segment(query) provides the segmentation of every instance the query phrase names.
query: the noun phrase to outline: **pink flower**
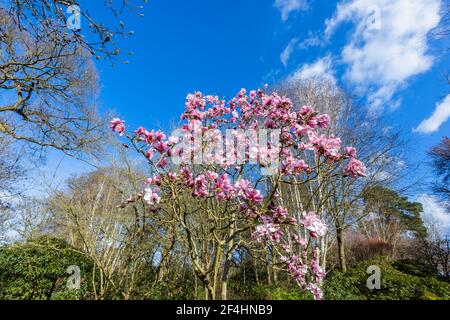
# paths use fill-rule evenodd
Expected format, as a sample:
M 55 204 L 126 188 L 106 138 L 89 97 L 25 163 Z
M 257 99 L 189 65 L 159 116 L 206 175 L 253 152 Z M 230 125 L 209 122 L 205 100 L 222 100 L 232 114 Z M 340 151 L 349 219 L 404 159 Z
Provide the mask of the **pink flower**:
M 146 188 L 145 191 L 143 199 L 150 205 L 158 204 L 160 201 L 160 196 L 156 193 L 150 188 Z
M 315 300 L 321 300 L 323 297 L 323 292 L 321 288 L 316 284 L 312 283 L 310 283 L 309 285 L 308 283 L 307 290 L 310 291 L 313 295 Z
M 171 182 L 172 182 L 176 181 L 177 177 L 177 174 L 176 173 L 171 171 L 171 172 L 168 173 L 168 177 Z
M 181 174 L 181 178 L 182 178 L 185 185 L 189 187 L 192 187 L 194 184 L 193 176 L 189 169 L 187 167 L 183 167 L 180 172 Z
M 347 158 L 355 158 L 356 156 L 356 149 L 353 147 L 346 146 L 348 147 L 344 147 L 344 157 Z
M 172 146 L 179 142 L 179 138 L 178 137 L 170 136 L 168 139 L 167 144 L 168 146 Z
M 220 201 L 233 199 L 234 193 L 234 188 L 229 178 L 228 174 L 223 174 L 218 180 L 215 185 L 216 193 L 216 199 Z
M 282 232 L 279 226 L 279 225 L 271 223 L 266 223 L 256 226 L 255 230 L 252 235 L 253 239 L 254 239 L 259 242 L 268 241 L 272 241 L 275 243 L 279 243 L 282 235 Z
M 203 197 L 207 196 L 208 192 L 207 191 L 207 181 L 205 176 L 203 175 L 199 175 L 194 181 L 194 190 L 193 195 L 196 197 Z
M 247 180 L 243 179 L 239 179 L 235 184 L 235 188 L 237 192 L 240 196 L 242 196 L 246 193 L 245 192 L 252 188 L 251 186 L 251 182 Z
M 161 183 L 161 177 L 160 175 L 156 175 L 156 176 L 147 179 L 146 183 L 150 185 L 160 185 Z
M 140 138 L 141 140 L 145 140 L 145 137 L 147 133 L 148 135 L 148 131 L 144 128 L 143 127 L 139 127 L 138 129 L 134 131 L 134 134 Z
M 313 111 L 313 110 L 311 106 L 302 106 L 300 109 L 300 114 L 303 115 L 308 115 L 314 112 Z
M 218 174 L 215 172 L 211 171 L 207 171 L 206 176 L 210 182 L 215 182 L 218 177 Z
M 245 192 L 244 197 L 247 200 L 252 203 L 257 204 L 261 203 L 263 201 L 263 197 L 261 194 L 260 190 L 255 189 L 251 188 L 253 189 L 249 189 Z
M 279 206 L 275 208 L 274 213 L 274 217 L 279 220 L 283 220 L 287 217 L 288 213 L 287 209 L 281 206 Z
M 311 262 L 311 270 L 315 278 L 316 283 L 321 284 L 326 274 L 324 268 L 321 267 L 319 263 L 319 255 L 317 251 L 314 254 L 314 256 Z
M 319 136 L 314 133 L 313 131 L 308 132 L 310 142 L 317 151 L 321 154 L 323 154 L 331 159 L 336 160 L 341 156 L 339 152 L 341 145 L 341 138 L 328 138 L 323 135 Z
M 167 144 L 161 141 L 157 142 L 154 146 L 155 150 L 156 150 L 160 153 L 162 154 L 163 153 L 167 150 L 168 147 Z
M 162 160 L 161 158 L 157 164 L 157 167 L 160 168 L 165 168 L 167 164 L 168 163 L 166 158 L 162 158 Z
M 351 158 L 347 165 L 343 168 L 345 176 L 346 175 L 354 178 L 359 177 L 366 177 L 366 168 L 364 164 L 360 161 L 354 158 Z
M 121 136 L 124 134 L 125 129 L 125 125 L 123 124 L 126 122 L 118 118 L 113 118 L 110 123 L 110 127 L 114 132 L 118 132 Z
M 166 137 L 166 135 L 160 130 L 153 132 L 152 133 L 155 141 L 161 141 L 165 139 Z
M 321 128 L 327 128 L 329 126 L 330 122 L 330 118 L 328 114 L 324 114 L 317 116 L 317 118 L 318 126 Z
M 152 150 L 150 149 L 145 153 L 145 157 L 149 160 L 152 160 L 154 156 L 154 154 Z
M 299 245 L 302 246 L 306 246 L 307 244 L 307 243 L 306 239 L 303 238 L 296 234 L 295 233 L 292 237 L 295 242 Z
M 289 157 L 289 158 L 283 161 L 282 164 L 282 172 L 287 175 L 298 174 L 304 171 L 309 171 L 310 169 L 308 165 L 303 159 L 298 159 L 298 160 L 292 157 Z
M 325 235 L 327 231 L 327 227 L 325 223 L 313 212 L 311 212 L 302 217 L 302 218 L 300 222 L 310 233 L 311 236 L 315 238 L 319 236 L 323 236 Z

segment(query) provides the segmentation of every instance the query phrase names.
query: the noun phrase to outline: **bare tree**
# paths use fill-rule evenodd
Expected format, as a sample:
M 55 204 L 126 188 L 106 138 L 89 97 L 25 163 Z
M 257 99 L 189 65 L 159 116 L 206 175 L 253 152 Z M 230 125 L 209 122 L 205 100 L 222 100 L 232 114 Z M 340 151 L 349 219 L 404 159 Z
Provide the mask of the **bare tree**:
M 73 0 L 27 0 L 23 1 L 10 1 L 0 4 L 0 96 L 0 133 L 38 148 L 52 147 L 73 156 L 82 151 L 99 151 L 98 137 L 100 128 L 104 125 L 97 115 L 96 109 L 97 83 L 97 74 L 91 58 L 95 57 L 118 61 L 120 52 L 118 45 L 118 39 L 129 36 L 134 32 L 125 30 L 124 21 L 118 21 L 126 9 L 133 8 L 140 12 L 142 6 L 135 5 L 126 0 L 109 0 L 102 3 L 111 17 L 105 21 L 99 21 L 90 13 L 88 5 L 82 5 Z M 71 15 L 81 19 L 85 28 L 81 30 L 70 25 Z
M 120 53 L 119 44 L 120 39 L 129 37 L 135 33 L 131 30 L 126 30 L 124 21 L 120 20 L 121 16 L 127 11 L 134 10 L 137 15 L 143 16 L 142 10 L 144 5 L 138 5 L 128 0 L 109 0 L 103 1 L 103 5 L 109 14 L 108 18 L 103 21 L 101 21 L 95 17 L 95 10 L 89 11 L 89 4 L 73 0 L 16 0 L 9 1 L 9 5 L 6 9 L 10 17 L 20 30 L 35 35 L 50 33 L 54 34 L 55 41 L 67 43 L 69 46 L 73 45 L 84 48 L 98 59 L 102 58 L 106 58 L 110 60 L 117 60 Z M 69 15 L 76 16 L 82 23 L 78 26 L 70 26 Z M 147 0 L 140 1 L 146 4 Z
M 20 153 L 14 151 L 11 145 L 11 139 L 0 135 L 0 243 L 8 240 L 8 233 L 12 217 L 12 207 L 14 200 L 18 194 L 18 185 L 23 180 L 24 175 L 20 161 Z
M 0 8 L 0 90 L 2 98 L 0 105 L 0 134 L 39 147 L 53 147 L 71 155 L 82 150 L 86 150 L 92 143 L 96 142 L 100 122 L 96 114 L 95 102 L 97 77 L 95 69 L 88 56 L 82 49 L 73 46 L 69 43 L 57 38 L 50 31 L 37 35 L 31 34 L 19 27 L 4 10 Z
M 440 143 L 436 146 L 431 149 L 428 153 L 432 160 L 432 166 L 437 177 L 438 177 L 438 181 L 434 183 L 433 187 L 435 192 L 440 196 L 450 211 L 450 145 L 450 137 L 443 137 Z
M 436 275 L 445 279 L 448 281 L 450 280 L 450 239 L 438 236 L 440 237 L 436 237 L 427 239 L 423 239 L 419 245 L 419 256 L 436 274 Z
M 143 181 L 143 177 L 136 174 L 132 167 L 126 165 L 121 167 L 111 166 L 97 170 L 89 174 L 68 180 L 67 191 L 56 191 L 49 197 L 48 208 L 53 216 L 49 226 L 53 233 L 66 240 L 73 246 L 83 252 L 93 260 L 99 270 L 99 291 L 94 293 L 97 299 L 102 299 L 112 292 L 120 294 L 124 299 L 129 299 L 135 288 L 138 274 L 142 271 L 142 266 L 158 245 L 164 241 L 157 242 L 164 235 L 159 235 L 150 221 L 152 216 L 138 202 L 126 208 L 117 205 L 123 202 L 128 202 L 128 195 L 136 193 Z

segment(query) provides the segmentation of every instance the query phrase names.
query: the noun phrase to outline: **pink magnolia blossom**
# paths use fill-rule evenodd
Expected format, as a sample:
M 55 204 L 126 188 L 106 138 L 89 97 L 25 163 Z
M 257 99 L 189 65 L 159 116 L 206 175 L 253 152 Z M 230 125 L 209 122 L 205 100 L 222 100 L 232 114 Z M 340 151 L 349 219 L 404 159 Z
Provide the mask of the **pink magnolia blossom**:
M 203 175 L 199 175 L 194 181 L 194 190 L 193 195 L 196 197 L 203 197 L 207 196 L 208 193 L 207 188 L 207 181 L 205 176 Z
M 317 118 L 318 126 L 321 128 L 327 128 L 329 126 L 330 122 L 330 118 L 328 114 L 324 114 L 317 116 Z
M 356 156 L 356 149 L 354 147 L 346 146 L 348 147 L 344 147 L 344 157 L 347 158 L 355 158 Z
M 118 118 L 113 118 L 110 123 L 110 127 L 113 131 L 118 133 L 122 136 L 124 134 L 125 130 L 125 121 Z
M 245 179 L 239 179 L 235 184 L 235 189 L 239 196 L 245 196 L 245 192 L 246 192 L 251 189 L 252 189 L 252 186 L 250 181 Z
M 194 181 L 193 176 L 191 172 L 187 167 L 183 167 L 180 171 L 181 177 L 183 181 L 186 186 L 191 187 L 194 185 Z
M 149 160 L 152 160 L 154 156 L 153 150 L 151 149 L 150 149 L 145 153 L 145 157 Z
M 310 233 L 311 236 L 315 238 L 319 236 L 323 236 L 325 235 L 327 231 L 327 227 L 325 223 L 313 212 L 311 212 L 302 217 L 302 218 L 300 222 Z
M 162 141 L 157 142 L 154 146 L 154 149 L 157 151 L 162 154 L 163 153 L 167 150 L 168 147 L 166 143 Z
M 162 180 L 160 175 L 156 175 L 156 176 L 147 179 L 146 183 L 150 185 L 161 185 Z
M 309 167 L 303 159 L 296 159 L 292 157 L 290 157 L 282 162 L 282 170 L 283 174 L 289 175 L 298 174 L 304 171 L 309 171 Z
M 313 113 L 313 110 L 311 106 L 302 106 L 300 109 L 300 114 L 304 116 Z
M 211 171 L 207 171 L 206 175 L 207 179 L 211 182 L 215 182 L 218 178 L 218 174 L 215 172 Z
M 160 201 L 160 196 L 150 188 L 146 188 L 145 190 L 143 199 L 150 205 L 158 204 Z
M 160 168 L 164 169 L 168 163 L 166 158 L 163 158 L 159 160 L 157 164 L 157 167 Z
M 259 242 L 263 242 L 264 240 L 271 241 L 275 243 L 279 243 L 282 235 L 282 232 L 279 225 L 278 224 L 270 223 L 263 223 L 265 224 L 258 225 L 255 229 L 254 233 L 252 235 L 253 239 L 254 239 Z
M 346 175 L 354 178 L 359 177 L 365 177 L 366 175 L 366 168 L 364 164 L 360 161 L 354 158 L 351 158 L 347 165 L 343 168 L 345 176 Z
M 306 246 L 307 242 L 308 241 L 304 238 L 296 234 L 295 233 L 292 237 L 295 242 L 300 246 Z
M 285 219 L 288 215 L 288 213 L 287 209 L 281 206 L 279 206 L 275 208 L 273 215 L 275 218 L 281 221 Z
M 308 133 L 310 142 L 313 146 L 319 153 L 324 155 L 334 160 L 338 159 L 340 156 L 341 138 L 328 138 L 323 135 L 319 136 L 314 132 L 311 131 Z
M 170 136 L 168 139 L 167 144 L 168 146 L 172 146 L 179 142 L 179 138 L 178 137 Z
M 310 268 L 315 278 L 315 282 L 318 284 L 322 284 L 323 280 L 324 279 L 326 274 L 324 269 L 321 265 L 320 267 L 319 258 L 319 253 L 317 249 L 314 254 L 314 256 L 312 260 L 311 259 L 311 264 Z
M 234 188 L 229 178 L 228 174 L 223 174 L 217 181 L 215 185 L 216 198 L 218 201 L 231 200 L 234 196 Z
M 307 287 L 307 290 L 311 292 L 313 295 L 315 300 L 319 300 L 323 299 L 323 292 L 321 288 L 317 284 L 313 283 L 309 283 Z
M 168 177 L 171 182 L 172 182 L 176 181 L 177 177 L 177 173 L 176 172 L 172 172 L 172 171 L 168 173 Z
M 252 188 L 248 189 L 244 192 L 244 199 L 254 204 L 258 204 L 262 202 L 263 201 L 263 197 L 260 191 L 260 190 L 255 189 Z

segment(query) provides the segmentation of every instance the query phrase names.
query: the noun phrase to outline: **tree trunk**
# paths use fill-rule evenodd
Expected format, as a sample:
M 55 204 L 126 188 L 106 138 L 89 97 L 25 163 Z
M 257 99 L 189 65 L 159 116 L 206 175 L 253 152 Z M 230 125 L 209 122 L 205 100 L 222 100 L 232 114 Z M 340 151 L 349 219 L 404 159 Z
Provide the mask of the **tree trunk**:
M 259 278 L 257 262 L 256 258 L 252 257 L 253 263 L 254 272 L 255 276 L 255 280 L 258 287 L 260 283 L 259 282 Z
M 229 257 L 227 257 L 224 267 L 222 279 L 221 290 L 221 299 L 223 300 L 227 300 L 227 287 L 229 271 L 231 261 Z
M 337 229 L 336 227 L 337 235 L 337 240 L 338 252 L 340 267 L 342 272 L 346 272 L 347 270 L 346 260 L 345 253 L 344 233 L 344 231 L 342 227 L 338 227 Z

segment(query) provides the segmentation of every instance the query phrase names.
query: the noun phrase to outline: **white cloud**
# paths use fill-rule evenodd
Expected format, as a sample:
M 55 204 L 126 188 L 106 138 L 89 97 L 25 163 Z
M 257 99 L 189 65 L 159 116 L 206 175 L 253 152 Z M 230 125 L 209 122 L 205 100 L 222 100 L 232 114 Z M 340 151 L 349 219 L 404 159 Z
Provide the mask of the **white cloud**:
M 288 44 L 281 54 L 280 55 L 280 60 L 285 67 L 286 67 L 289 59 L 295 48 L 296 43 L 297 45 L 298 40 L 297 38 L 293 38 Z
M 280 12 L 281 14 L 282 21 L 287 21 L 288 17 L 289 18 L 289 13 L 301 10 L 305 10 L 308 8 L 308 4 L 306 0 L 275 0 L 274 5 Z
M 422 121 L 413 131 L 417 132 L 426 133 L 431 133 L 436 132 L 443 123 L 447 121 L 450 117 L 450 94 L 440 103 L 436 104 L 436 108 L 432 115 L 428 118 Z
M 450 213 L 446 211 L 446 210 L 442 204 L 440 204 L 436 198 L 430 195 L 426 194 L 421 194 L 417 197 L 416 201 L 422 203 L 423 209 L 422 218 L 425 224 L 429 228 L 438 228 L 438 233 L 445 234 L 450 231 Z
M 430 69 L 434 61 L 433 57 L 428 54 L 427 34 L 439 24 L 441 0 L 344 0 L 339 3 L 334 16 L 326 21 L 326 36 L 329 38 L 340 24 L 349 21 L 354 24 L 353 35 L 342 51 L 342 62 L 348 65 L 344 78 L 356 86 L 359 92 L 367 94 L 369 103 L 376 109 L 381 109 L 385 104 L 390 102 L 396 92 L 405 85 L 407 80 Z
M 324 42 L 317 34 L 310 31 L 309 30 L 308 34 L 307 38 L 306 38 L 298 44 L 298 47 L 302 49 L 305 49 L 309 47 L 315 47 L 313 46 L 323 47 L 325 43 Z
M 302 66 L 289 77 L 292 79 L 301 79 L 316 78 L 320 78 L 325 79 L 333 83 L 337 83 L 336 82 L 332 66 L 332 60 L 330 56 L 326 56 L 321 58 L 310 64 L 305 64 Z

